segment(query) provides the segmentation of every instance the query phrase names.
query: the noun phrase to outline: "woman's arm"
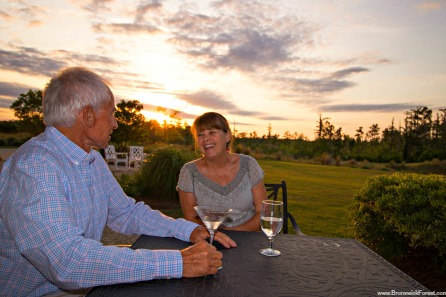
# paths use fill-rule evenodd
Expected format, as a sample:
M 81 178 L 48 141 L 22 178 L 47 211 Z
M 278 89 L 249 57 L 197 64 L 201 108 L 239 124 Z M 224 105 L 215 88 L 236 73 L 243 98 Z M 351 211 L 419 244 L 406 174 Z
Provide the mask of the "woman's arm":
M 179 193 L 180 202 L 183 214 L 185 219 L 196 223 L 202 225 L 204 225 L 194 208 L 197 205 L 195 195 L 191 192 L 186 192 L 182 190 L 178 189 Z

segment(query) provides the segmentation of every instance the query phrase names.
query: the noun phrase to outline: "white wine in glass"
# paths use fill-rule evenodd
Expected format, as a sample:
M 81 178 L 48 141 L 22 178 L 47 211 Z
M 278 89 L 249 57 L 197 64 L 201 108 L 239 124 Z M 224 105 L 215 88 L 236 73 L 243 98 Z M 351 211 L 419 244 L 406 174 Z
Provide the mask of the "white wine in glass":
M 283 223 L 283 202 L 279 201 L 267 200 L 262 201 L 262 207 L 261 211 L 260 220 L 261 227 L 263 231 L 268 238 L 269 242 L 268 248 L 261 249 L 259 252 L 264 255 L 269 256 L 278 256 L 282 253 L 280 251 L 273 249 L 273 237 L 281 231 Z
M 210 234 L 210 244 L 212 245 L 214 237 L 215 232 L 221 224 L 229 215 L 232 209 L 226 207 L 216 206 L 195 206 L 194 208 L 197 213 L 207 228 Z

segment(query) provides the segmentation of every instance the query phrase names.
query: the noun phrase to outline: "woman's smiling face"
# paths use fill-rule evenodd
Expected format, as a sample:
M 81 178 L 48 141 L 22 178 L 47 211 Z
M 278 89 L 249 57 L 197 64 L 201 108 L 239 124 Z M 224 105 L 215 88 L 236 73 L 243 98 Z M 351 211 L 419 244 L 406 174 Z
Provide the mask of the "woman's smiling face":
M 229 139 L 228 133 L 226 133 L 222 130 L 211 128 L 209 129 L 204 129 L 197 133 L 198 148 L 199 148 L 201 152 L 204 156 L 209 157 L 214 156 L 226 151 L 226 146 Z

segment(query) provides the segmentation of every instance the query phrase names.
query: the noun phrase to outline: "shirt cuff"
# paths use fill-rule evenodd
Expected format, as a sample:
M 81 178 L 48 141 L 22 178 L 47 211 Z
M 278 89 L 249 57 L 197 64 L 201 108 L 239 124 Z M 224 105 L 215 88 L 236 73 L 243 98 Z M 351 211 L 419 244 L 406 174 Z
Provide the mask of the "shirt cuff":
M 148 252 L 152 254 L 151 260 L 148 264 L 147 271 L 147 279 L 156 279 L 177 278 L 181 278 L 183 270 L 183 260 L 180 251 L 176 250 L 151 250 Z
M 183 241 L 190 242 L 190 236 L 194 229 L 198 227 L 199 225 L 193 222 L 186 220 L 182 218 L 178 218 L 180 219 L 176 219 L 174 229 L 174 237 Z

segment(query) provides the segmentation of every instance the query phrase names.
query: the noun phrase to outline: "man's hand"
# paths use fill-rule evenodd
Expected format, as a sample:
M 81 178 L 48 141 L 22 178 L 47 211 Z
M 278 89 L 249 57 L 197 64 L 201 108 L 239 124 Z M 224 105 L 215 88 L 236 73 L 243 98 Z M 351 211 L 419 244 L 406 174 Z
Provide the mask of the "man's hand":
M 199 242 L 201 240 L 205 240 L 210 237 L 210 235 L 208 231 L 205 227 L 201 226 L 195 228 L 191 234 L 190 238 L 190 242 L 195 243 Z M 235 242 L 232 239 L 222 232 L 216 231 L 214 236 L 214 240 L 218 241 L 220 243 L 226 248 L 235 247 L 237 246 Z
M 199 242 L 187 248 L 180 251 L 183 259 L 183 277 L 196 277 L 203 276 L 211 274 L 216 274 L 218 270 L 222 265 L 222 260 L 223 256 L 221 252 L 218 252 L 214 246 L 212 246 L 205 241 L 201 239 Z

